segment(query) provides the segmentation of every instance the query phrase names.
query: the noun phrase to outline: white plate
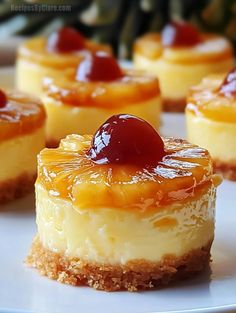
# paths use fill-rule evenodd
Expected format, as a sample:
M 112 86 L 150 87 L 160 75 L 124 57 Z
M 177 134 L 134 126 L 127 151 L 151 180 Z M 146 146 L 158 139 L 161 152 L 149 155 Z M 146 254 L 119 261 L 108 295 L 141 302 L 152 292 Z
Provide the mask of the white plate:
M 37 271 L 26 267 L 23 262 L 27 253 L 36 230 L 34 208 L 34 198 L 32 194 L 25 198 L 1 207 L 0 212 L 0 313 L 4 312 L 13 313 L 19 312 L 66 313 L 78 312 L 85 313 L 118 313 L 185 312 L 232 312 L 236 309 L 236 183 L 225 181 L 219 188 L 217 197 L 216 236 L 212 250 L 213 261 L 211 265 L 211 273 L 205 273 L 193 279 L 159 290 L 134 293 L 123 292 L 109 293 L 94 290 L 87 287 L 74 287 L 61 284 L 38 275 Z M 180 114 L 163 114 L 163 121 L 162 134 L 185 137 L 184 116 Z

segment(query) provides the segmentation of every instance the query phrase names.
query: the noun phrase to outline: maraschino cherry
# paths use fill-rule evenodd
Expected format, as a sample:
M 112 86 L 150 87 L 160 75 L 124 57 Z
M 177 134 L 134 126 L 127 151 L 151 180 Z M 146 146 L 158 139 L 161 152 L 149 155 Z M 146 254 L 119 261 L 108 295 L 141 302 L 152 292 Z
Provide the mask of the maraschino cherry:
M 116 80 L 122 78 L 124 75 L 115 58 L 104 52 L 100 51 L 93 54 L 88 55 L 79 65 L 77 70 L 76 79 L 79 81 L 99 81 L 108 82 Z
M 5 93 L 1 90 L 0 91 L 0 108 L 2 108 L 6 106 L 7 102 L 7 97 Z
M 220 87 L 220 93 L 224 94 L 225 96 L 236 97 L 236 67 L 234 67 L 227 75 L 224 80 Z
M 122 114 L 118 115 L 115 115 L 111 117 L 98 129 L 93 138 L 91 147 L 88 153 L 88 155 L 92 161 L 98 164 L 132 164 L 142 166 L 155 166 L 162 159 L 165 154 L 164 148 L 164 144 L 161 138 L 154 128 L 147 122 L 135 116 L 126 114 Z
M 200 34 L 194 26 L 188 23 L 181 21 L 175 21 L 166 25 L 163 30 L 161 36 L 162 40 L 162 44 L 167 47 L 176 47 L 193 46 L 201 42 Z
M 65 27 L 56 31 L 49 35 L 47 42 L 47 50 L 53 52 L 66 53 L 78 51 L 84 49 L 85 45 L 85 40 L 83 36 L 75 29 L 70 27 Z

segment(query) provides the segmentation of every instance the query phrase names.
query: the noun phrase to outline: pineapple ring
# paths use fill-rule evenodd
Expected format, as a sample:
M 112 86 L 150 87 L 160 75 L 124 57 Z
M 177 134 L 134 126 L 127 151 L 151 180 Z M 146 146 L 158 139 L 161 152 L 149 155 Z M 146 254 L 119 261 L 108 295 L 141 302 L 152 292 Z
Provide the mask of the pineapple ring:
M 44 90 L 47 96 L 51 97 L 57 101 L 62 102 L 67 105 L 82 107 L 82 106 L 108 108 L 119 108 L 128 104 L 136 104 L 160 95 L 159 84 L 157 78 L 146 74 L 140 71 L 125 71 L 125 75 L 120 79 L 110 82 L 85 82 L 76 80 L 76 69 L 68 69 L 63 77 L 57 78 L 46 78 L 44 82 Z
M 109 45 L 100 44 L 87 40 L 85 42 L 85 46 L 86 50 L 82 50 L 77 53 L 65 53 L 51 52 L 47 51 L 47 38 L 41 37 L 37 37 L 29 40 L 23 43 L 19 48 L 18 53 L 18 57 L 38 63 L 45 66 L 53 67 L 57 69 L 65 69 L 65 64 L 67 68 L 68 67 L 74 67 L 78 65 L 79 59 L 83 60 L 85 55 L 87 50 L 92 52 L 100 51 L 104 51 L 112 55 L 112 51 Z
M 193 64 L 205 62 L 214 62 L 222 60 L 228 58 L 232 58 L 233 53 L 232 48 L 230 44 L 226 39 L 216 35 L 210 34 L 201 34 L 202 42 L 191 47 L 182 48 L 163 47 L 161 42 L 161 38 L 160 34 L 150 33 L 136 40 L 134 47 L 134 52 L 141 55 L 145 56 L 149 59 L 156 60 L 161 57 L 169 62 L 186 64 L 187 63 Z
M 2 141 L 20 135 L 27 133 L 30 133 L 43 125 L 46 116 L 43 105 L 38 100 L 27 95 L 22 93 L 12 92 L 7 93 L 7 105 L 0 109 L 0 125 L 1 129 L 0 136 L 0 141 Z
M 187 110 L 197 115 L 203 115 L 207 118 L 217 121 L 221 122 L 236 123 L 236 101 L 234 97 L 227 97 L 219 93 L 219 88 L 223 81 L 226 75 L 218 74 L 214 75 L 210 75 L 202 80 L 200 84 L 191 88 L 187 100 L 188 105 Z
M 61 141 L 59 148 L 55 149 L 46 149 L 42 150 L 39 156 L 38 177 L 38 183 L 42 185 L 49 193 L 53 197 L 58 197 L 71 200 L 75 207 L 83 208 L 96 207 L 111 207 L 127 209 L 135 209 L 142 212 L 145 210 L 162 206 L 177 201 L 184 201 L 195 196 L 198 189 L 200 191 L 216 182 L 216 177 L 212 173 L 212 162 L 209 153 L 204 149 L 180 139 L 164 138 L 166 156 L 162 160 L 156 167 L 145 168 L 129 165 L 98 165 L 89 160 L 86 154 L 91 144 L 92 136 L 69 135 Z

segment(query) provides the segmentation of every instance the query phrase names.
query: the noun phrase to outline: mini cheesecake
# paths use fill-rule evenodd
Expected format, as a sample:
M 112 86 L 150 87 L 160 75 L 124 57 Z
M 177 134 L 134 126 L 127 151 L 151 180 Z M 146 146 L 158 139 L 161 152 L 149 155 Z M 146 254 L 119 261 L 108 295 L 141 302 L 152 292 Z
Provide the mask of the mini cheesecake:
M 88 135 L 70 135 L 61 141 L 59 148 L 42 150 L 38 159 L 38 178 L 36 184 L 36 207 L 38 232 L 26 262 L 30 265 L 38 269 L 40 273 L 60 282 L 75 285 L 87 285 L 105 291 L 147 289 L 167 284 L 171 281 L 190 276 L 203 270 L 208 266 L 210 258 L 210 250 L 214 235 L 216 188 L 221 180 L 218 175 L 212 173 L 212 161 L 207 151 L 184 140 L 171 138 L 161 138 L 151 125 L 139 118 L 129 115 L 117 115 L 108 119 L 97 131 L 93 137 Z
M 38 101 L 18 92 L 4 92 L 0 89 L 0 161 L 1 165 L 0 178 L 0 204 L 1 204 L 22 196 L 26 193 L 33 190 L 34 183 L 36 178 L 37 162 L 36 157 L 40 150 L 45 147 L 45 135 L 44 131 L 45 119 L 45 112 L 43 106 Z
M 34 37 L 26 41 L 19 47 L 18 52 L 16 66 L 16 87 L 21 91 L 40 96 L 42 92 L 42 81 L 44 77 L 52 75 L 61 76 L 63 72 L 66 68 L 76 67 L 86 54 L 99 50 L 105 51 L 111 54 L 111 50 L 109 46 L 96 43 L 86 39 L 77 31 L 73 28 L 65 27 L 51 34 L 48 38 L 42 37 Z
M 44 94 L 42 98 L 47 114 L 47 124 L 46 128 L 47 144 L 48 147 L 57 147 L 61 139 L 68 135 L 73 133 L 80 134 L 90 134 L 95 132 L 98 128 L 106 119 L 115 114 L 124 113 L 134 114 L 148 121 L 153 127 L 158 128 L 160 123 L 161 101 L 158 80 L 154 77 L 135 71 L 125 71 L 120 68 L 116 60 L 111 56 L 103 52 L 98 52 L 93 55 L 89 55 L 86 59 L 79 64 L 77 69 L 72 69 L 57 77 L 46 79 L 44 87 Z
M 165 27 L 161 34 L 147 34 L 135 41 L 133 58 L 135 69 L 146 69 L 149 73 L 154 74 L 159 78 L 161 91 L 163 99 L 163 107 L 165 111 L 170 111 L 183 112 L 186 104 L 186 97 L 189 87 L 199 83 L 203 77 L 212 73 L 220 73 L 227 72 L 233 65 L 233 50 L 228 40 L 223 37 L 211 34 L 198 33 L 194 27 L 184 22 L 173 22 Z
M 188 137 L 189 140 L 194 143 L 202 146 L 209 150 L 213 159 L 215 170 L 223 174 L 226 179 L 236 180 L 236 68 L 235 68 L 226 75 L 213 75 L 203 79 L 199 85 L 191 88 L 187 101 L 186 114 Z

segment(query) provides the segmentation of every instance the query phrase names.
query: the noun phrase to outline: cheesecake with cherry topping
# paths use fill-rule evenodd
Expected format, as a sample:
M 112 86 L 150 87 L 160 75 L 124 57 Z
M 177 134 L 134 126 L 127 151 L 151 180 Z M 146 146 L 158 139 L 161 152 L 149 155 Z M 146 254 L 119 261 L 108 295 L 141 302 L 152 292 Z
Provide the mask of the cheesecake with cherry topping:
M 113 56 L 100 51 L 86 57 L 78 66 L 77 69 L 72 69 L 65 71 L 63 75 L 46 79 L 44 86 L 44 94 L 42 98 L 47 114 L 47 123 L 46 130 L 48 147 L 57 147 L 61 139 L 70 134 L 93 134 L 97 129 L 106 119 L 115 114 L 123 113 L 134 114 L 148 121 L 153 127 L 158 128 L 160 123 L 161 101 L 158 81 L 155 77 L 135 71 L 126 71 L 121 68 Z
M 22 196 L 28 192 L 33 190 L 34 183 L 36 178 L 37 162 L 37 155 L 45 146 L 45 135 L 44 131 L 45 121 L 45 112 L 42 104 L 38 102 L 38 101 L 18 92 L 5 92 L 0 89 L 0 161 L 1 165 L 0 176 L 0 204 L 1 204 Z
M 188 138 L 191 142 L 202 146 L 209 150 L 213 159 L 215 170 L 223 174 L 225 178 L 232 180 L 236 180 L 236 97 L 236 66 L 226 75 L 212 75 L 204 78 L 200 84 L 191 88 L 187 100 L 188 104 L 186 108 L 186 114 Z
M 60 76 L 66 68 L 76 67 L 86 54 L 100 50 L 111 53 L 111 50 L 109 46 L 93 42 L 84 38 L 82 34 L 76 30 L 70 27 L 64 27 L 50 34 L 48 38 L 44 37 L 34 37 L 26 41 L 19 47 L 16 66 L 16 87 L 20 90 L 35 95 L 40 96 L 42 92 L 42 81 L 45 76 L 55 75 Z
M 27 261 L 29 265 L 38 269 L 40 273 L 60 282 L 75 285 L 88 285 L 97 289 L 109 291 L 124 290 L 135 291 L 141 289 L 147 289 L 167 284 L 172 281 L 191 276 L 203 270 L 208 266 L 210 258 L 210 250 L 214 235 L 216 189 L 221 180 L 219 176 L 212 173 L 212 160 L 207 151 L 184 140 L 171 138 L 161 138 L 155 129 L 145 121 L 132 115 L 121 114 L 110 117 L 93 135 L 70 135 L 63 139 L 57 149 L 43 149 L 38 157 L 38 176 L 36 184 L 36 217 L 38 233 L 33 242 Z
M 170 111 L 183 112 L 186 104 L 186 97 L 189 87 L 198 84 L 203 77 L 212 73 L 220 73 L 227 72 L 233 65 L 233 50 L 230 43 L 226 38 L 213 34 L 199 33 L 192 25 L 185 22 L 177 21 L 169 23 L 165 26 L 161 34 L 153 33 L 147 34 L 135 41 L 133 57 L 135 69 L 144 69 L 157 76 L 160 82 L 160 87 L 163 99 L 163 107 L 165 111 Z

